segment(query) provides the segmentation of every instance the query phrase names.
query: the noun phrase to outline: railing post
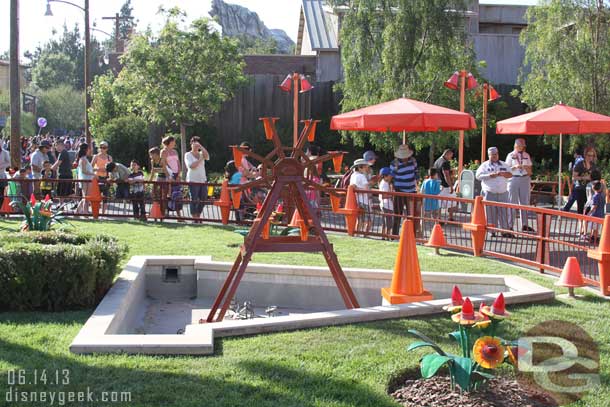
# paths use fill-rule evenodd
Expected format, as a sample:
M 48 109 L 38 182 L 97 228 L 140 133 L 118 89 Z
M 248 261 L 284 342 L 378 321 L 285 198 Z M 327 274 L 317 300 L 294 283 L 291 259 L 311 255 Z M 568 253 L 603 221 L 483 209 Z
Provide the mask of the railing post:
M 539 270 L 541 274 L 546 271 L 542 264 L 547 264 L 549 256 L 548 245 L 547 239 L 550 235 L 549 223 L 547 219 L 547 215 L 542 213 L 537 213 L 537 228 L 538 232 L 537 239 L 538 240 L 536 254 L 536 262 L 540 264 Z
M 606 215 L 604 219 L 599 245 L 597 249 L 588 250 L 588 257 L 598 261 L 598 271 L 599 275 L 600 289 L 603 295 L 610 295 L 610 220 L 610 215 Z
M 486 234 L 486 230 L 487 222 L 485 212 L 482 201 L 482 196 L 477 196 L 475 199 L 470 223 L 466 223 L 462 225 L 463 229 L 471 232 L 473 255 L 478 257 L 482 253 L 484 246 Z

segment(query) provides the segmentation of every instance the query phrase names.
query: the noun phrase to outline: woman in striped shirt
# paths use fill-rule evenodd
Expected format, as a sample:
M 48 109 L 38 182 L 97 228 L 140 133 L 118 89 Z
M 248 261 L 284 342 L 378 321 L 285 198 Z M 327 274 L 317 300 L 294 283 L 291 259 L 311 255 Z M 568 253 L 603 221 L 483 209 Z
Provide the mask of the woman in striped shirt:
M 396 192 L 417 193 L 417 162 L 414 156 L 414 147 L 410 144 L 402 144 L 395 152 L 395 160 L 392 162 L 391 167 L 394 173 L 394 187 Z M 394 201 L 394 214 L 399 215 L 408 215 L 409 211 L 408 198 L 403 196 L 395 196 Z M 398 234 L 401 221 L 400 216 L 395 216 L 392 232 L 394 235 Z

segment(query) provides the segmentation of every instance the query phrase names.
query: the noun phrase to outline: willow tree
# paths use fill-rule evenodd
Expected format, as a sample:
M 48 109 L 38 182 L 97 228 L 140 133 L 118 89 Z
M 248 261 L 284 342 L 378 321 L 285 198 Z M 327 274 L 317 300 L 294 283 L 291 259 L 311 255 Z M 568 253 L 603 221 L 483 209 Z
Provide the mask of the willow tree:
M 124 68 L 121 72 L 116 85 L 121 103 L 129 106 L 129 110 L 135 111 L 151 122 L 168 125 L 175 124 L 180 126 L 182 135 L 182 151 L 185 151 L 185 126 L 208 120 L 215 113 L 219 111 L 223 102 L 231 98 L 239 87 L 247 81 L 243 73 L 244 63 L 238 52 L 236 41 L 221 36 L 210 24 L 209 19 L 198 19 L 193 21 L 187 29 L 181 29 L 181 19 L 186 15 L 177 9 L 172 9 L 167 14 L 167 20 L 157 37 L 149 31 L 133 37 L 123 58 Z
M 551 106 L 556 103 L 562 102 L 577 107 L 604 114 L 610 114 L 610 2 L 606 0 L 549 0 L 540 2 L 538 6 L 529 8 L 527 15 L 528 25 L 521 35 L 521 41 L 525 48 L 525 56 L 524 67 L 520 76 L 520 82 L 522 86 L 521 99 L 532 107 L 537 109 Z M 595 135 L 595 143 L 607 153 L 610 149 L 610 139 L 606 136 Z M 572 144 L 582 144 L 583 138 L 573 137 L 569 139 Z M 547 142 L 556 142 L 556 138 L 550 138 Z
M 441 85 L 455 70 L 465 69 L 477 75 L 474 54 L 467 39 L 465 16 L 466 6 L 464 1 L 434 0 L 353 0 L 332 2 L 337 6 L 346 6 L 340 34 L 341 52 L 345 80 L 337 87 L 343 94 L 342 111 L 347 111 L 405 96 L 410 98 L 459 109 L 459 97 L 457 92 L 446 89 Z M 358 146 L 368 141 L 377 149 L 390 150 L 398 141 L 398 137 L 380 133 L 346 133 Z M 409 135 L 409 139 L 421 148 L 435 143 L 439 146 L 451 144 L 455 145 L 455 133 L 442 134 L 432 136 L 420 134 Z

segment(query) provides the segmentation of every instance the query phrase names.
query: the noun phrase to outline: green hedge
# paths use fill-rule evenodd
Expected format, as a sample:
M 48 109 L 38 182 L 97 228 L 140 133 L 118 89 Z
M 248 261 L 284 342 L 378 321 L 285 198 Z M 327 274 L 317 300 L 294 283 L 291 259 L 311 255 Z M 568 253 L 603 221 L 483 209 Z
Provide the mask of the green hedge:
M 118 265 L 128 249 L 114 238 L 106 235 L 71 234 L 60 232 L 28 232 L 24 233 L 0 234 L 0 311 L 15 310 L 42 310 L 55 311 L 91 307 L 97 304 L 111 285 L 118 272 Z

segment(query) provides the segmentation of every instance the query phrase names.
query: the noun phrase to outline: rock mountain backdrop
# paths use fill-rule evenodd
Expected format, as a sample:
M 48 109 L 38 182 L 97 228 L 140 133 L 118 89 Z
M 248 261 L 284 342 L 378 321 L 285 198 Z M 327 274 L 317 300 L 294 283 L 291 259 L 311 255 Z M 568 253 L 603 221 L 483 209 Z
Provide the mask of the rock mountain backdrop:
M 288 54 L 293 52 L 294 43 L 284 30 L 276 29 L 269 29 L 260 19 L 257 13 L 253 12 L 246 8 L 238 5 L 228 4 L 221 0 L 213 0 L 211 9 L 209 13 L 212 17 L 216 18 L 222 29 L 224 35 L 231 36 L 244 36 L 267 41 L 271 39 L 275 41 L 278 53 Z

